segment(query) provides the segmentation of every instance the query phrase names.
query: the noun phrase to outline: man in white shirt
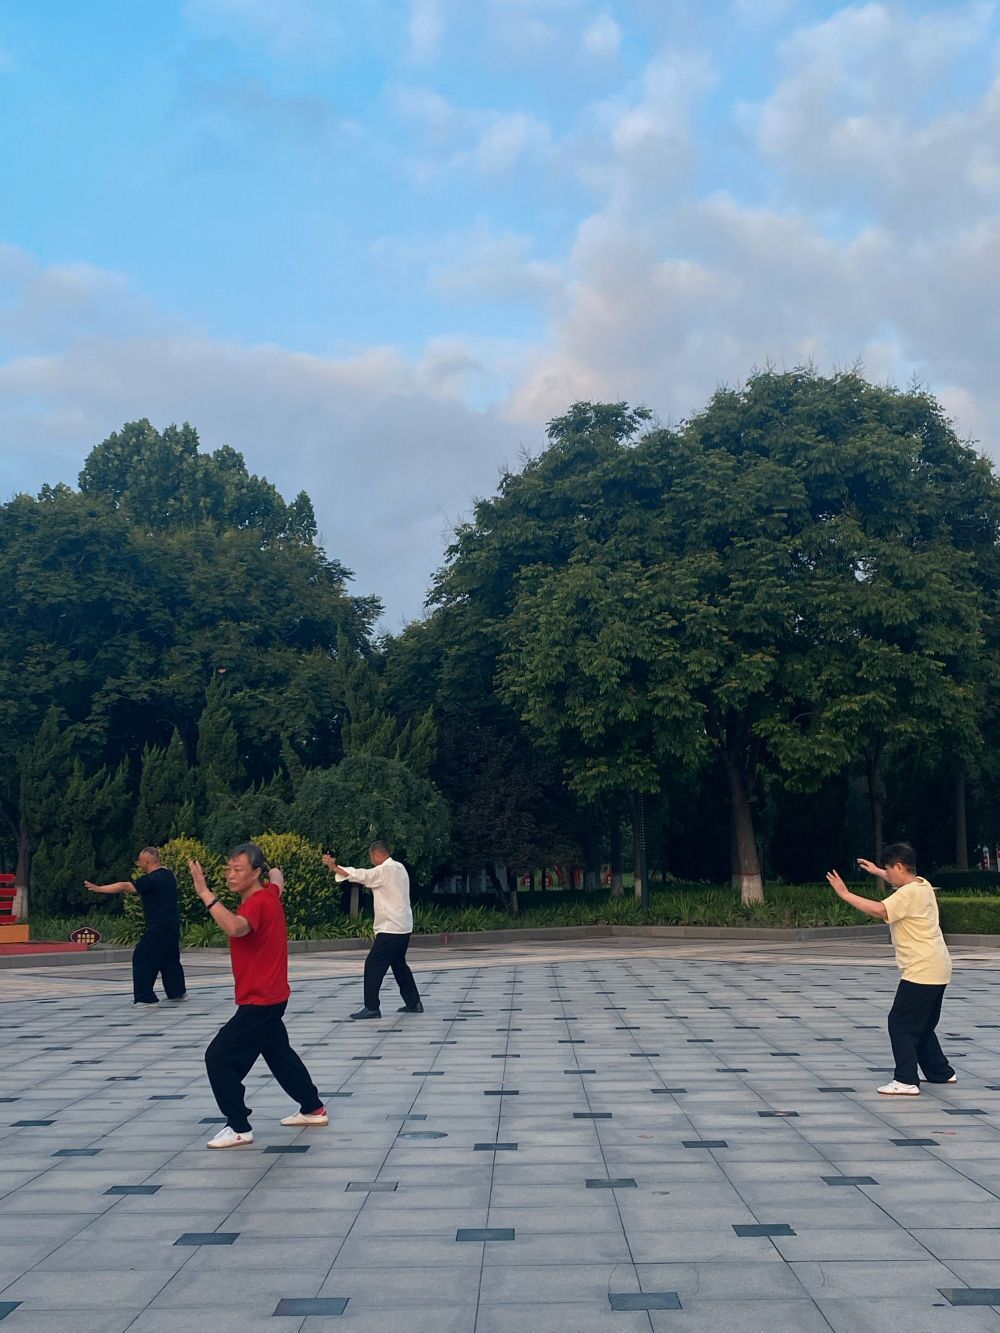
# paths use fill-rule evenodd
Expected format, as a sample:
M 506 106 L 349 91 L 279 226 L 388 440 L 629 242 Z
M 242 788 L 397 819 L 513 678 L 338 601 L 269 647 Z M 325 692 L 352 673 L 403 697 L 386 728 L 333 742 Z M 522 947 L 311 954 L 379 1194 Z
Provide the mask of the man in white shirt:
M 408 873 L 403 865 L 392 858 L 391 850 L 384 841 L 375 841 L 368 850 L 372 869 L 340 866 L 333 855 L 323 855 L 323 861 L 334 874 L 371 890 L 373 895 L 375 939 L 364 966 L 364 1007 L 350 1016 L 352 1020 L 381 1019 L 379 991 L 387 970 L 391 968 L 404 1002 L 399 1012 L 422 1013 L 423 1007 L 413 975 L 406 961 L 406 954 L 413 928 L 413 918 L 410 902 Z

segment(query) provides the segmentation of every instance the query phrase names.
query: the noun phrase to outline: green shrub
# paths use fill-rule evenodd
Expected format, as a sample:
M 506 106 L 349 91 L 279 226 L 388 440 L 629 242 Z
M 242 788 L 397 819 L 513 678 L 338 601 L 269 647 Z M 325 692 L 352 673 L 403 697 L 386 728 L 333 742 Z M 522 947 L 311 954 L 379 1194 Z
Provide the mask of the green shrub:
M 264 833 L 254 839 L 261 848 L 269 865 L 280 866 L 285 876 L 285 888 L 282 899 L 291 938 L 310 938 L 297 933 L 310 928 L 331 925 L 342 917 L 340 909 L 340 887 L 322 861 L 322 848 L 295 833 Z M 314 935 L 318 939 L 328 936 Z
M 945 933 L 1000 934 L 1000 897 L 968 896 L 940 898 L 939 903 L 939 912 L 942 929 Z
M 974 869 L 958 870 L 948 869 L 940 870 L 928 876 L 933 884 L 943 893 L 951 894 L 958 893 L 964 896 L 982 893 L 996 896 L 1000 890 L 1000 871 Z

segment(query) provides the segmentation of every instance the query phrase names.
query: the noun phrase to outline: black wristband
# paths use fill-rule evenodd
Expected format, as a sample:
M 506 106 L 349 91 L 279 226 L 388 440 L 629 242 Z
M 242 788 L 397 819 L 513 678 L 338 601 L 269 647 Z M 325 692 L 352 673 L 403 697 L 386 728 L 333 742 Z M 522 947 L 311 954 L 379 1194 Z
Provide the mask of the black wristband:
M 213 907 L 219 903 L 219 899 L 217 896 L 212 898 L 212 900 L 205 905 L 206 911 L 210 911 Z

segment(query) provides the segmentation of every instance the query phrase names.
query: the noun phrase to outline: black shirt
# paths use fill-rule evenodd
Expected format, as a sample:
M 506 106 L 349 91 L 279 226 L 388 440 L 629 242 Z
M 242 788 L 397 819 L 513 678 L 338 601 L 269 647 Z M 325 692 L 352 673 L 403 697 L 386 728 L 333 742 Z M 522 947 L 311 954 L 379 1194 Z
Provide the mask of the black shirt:
M 140 896 L 145 916 L 147 927 L 164 926 L 179 928 L 180 920 L 178 892 L 175 876 L 170 870 L 161 867 L 132 881 L 136 891 Z

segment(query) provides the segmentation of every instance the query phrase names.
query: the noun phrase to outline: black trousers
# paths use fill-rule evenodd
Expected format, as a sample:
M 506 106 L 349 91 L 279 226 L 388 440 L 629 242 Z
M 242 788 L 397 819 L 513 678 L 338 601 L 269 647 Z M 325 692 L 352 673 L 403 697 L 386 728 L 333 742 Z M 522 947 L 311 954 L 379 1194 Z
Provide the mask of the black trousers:
M 406 954 L 411 935 L 380 933 L 375 936 L 374 943 L 366 959 L 364 970 L 364 1006 L 370 1009 L 380 1009 L 379 996 L 381 984 L 390 967 L 404 1002 L 409 1007 L 416 1005 L 420 998 L 414 977 L 406 961 Z
M 179 926 L 169 925 L 156 925 L 147 928 L 134 949 L 132 960 L 134 1002 L 152 1003 L 158 1001 L 153 988 L 158 975 L 162 976 L 163 985 L 168 998 L 175 999 L 185 994 L 186 985 L 184 972 L 180 960 Z
M 299 1106 L 303 1113 L 313 1112 L 322 1104 L 319 1093 L 301 1059 L 291 1047 L 283 1018 L 287 1006 L 286 1002 L 276 1005 L 240 1005 L 233 1016 L 219 1031 L 206 1050 L 205 1059 L 209 1080 L 218 1105 L 231 1128 L 238 1132 L 249 1132 L 251 1109 L 246 1106 L 244 1080 L 258 1058 L 262 1057 L 278 1084 Z
M 901 980 L 888 1018 L 888 1029 L 895 1062 L 895 1078 L 901 1082 L 913 1085 L 919 1084 L 918 1065 L 929 1083 L 945 1083 L 955 1072 L 943 1054 L 935 1032 L 940 1016 L 946 985 L 920 984 Z

